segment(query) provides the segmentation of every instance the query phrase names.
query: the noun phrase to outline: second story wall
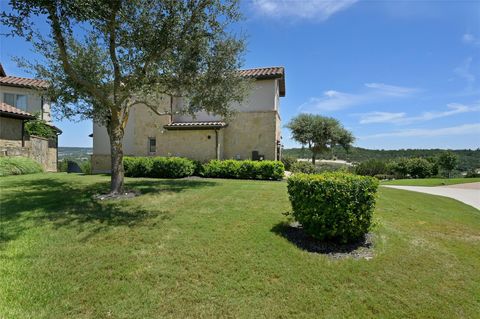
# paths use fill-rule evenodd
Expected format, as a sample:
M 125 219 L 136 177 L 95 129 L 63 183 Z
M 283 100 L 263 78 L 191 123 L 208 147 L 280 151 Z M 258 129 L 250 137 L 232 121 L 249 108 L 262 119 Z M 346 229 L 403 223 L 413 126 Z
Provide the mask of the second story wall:
M 231 105 L 232 109 L 238 112 L 248 112 L 271 111 L 279 111 L 279 94 L 278 81 L 275 79 L 270 79 L 268 80 L 259 80 L 253 81 L 250 90 L 242 103 L 236 103 Z M 221 120 L 221 117 L 213 114 L 208 114 L 205 112 L 198 112 L 195 117 L 187 114 L 178 114 L 173 116 L 173 121 L 176 122 L 205 121 L 217 121 Z M 174 109 L 181 110 L 183 106 L 181 101 L 174 103 Z
M 11 105 L 17 108 L 27 112 L 33 115 L 37 114 L 37 113 L 42 115 L 42 109 L 43 111 L 43 119 L 48 122 L 51 122 L 50 103 L 42 96 L 40 91 L 32 89 L 12 86 L 0 85 L 0 101 Z

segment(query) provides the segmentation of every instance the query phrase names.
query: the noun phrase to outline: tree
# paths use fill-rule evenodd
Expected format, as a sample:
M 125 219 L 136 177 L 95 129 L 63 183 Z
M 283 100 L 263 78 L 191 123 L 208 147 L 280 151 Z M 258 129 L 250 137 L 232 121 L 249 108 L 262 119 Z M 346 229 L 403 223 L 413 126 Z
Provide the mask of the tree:
M 307 146 L 312 153 L 312 164 L 315 164 L 316 156 L 338 145 L 348 150 L 354 140 L 352 133 L 345 129 L 338 120 L 333 118 L 310 114 L 300 114 L 288 123 L 287 127 L 291 130 L 293 139 L 305 146 Z
M 448 178 L 450 178 L 451 171 L 455 169 L 457 165 L 458 160 L 458 156 L 452 152 L 450 151 L 446 151 L 439 154 L 437 162 L 438 162 L 438 166 L 445 171 Z
M 242 102 L 247 86 L 237 72 L 244 47 L 244 39 L 227 32 L 230 25 L 240 19 L 238 0 L 99 0 L 90 1 L 80 0 L 47 1 L 43 0 L 10 0 L 10 12 L 1 12 L 0 21 L 10 28 L 10 35 L 22 37 L 31 42 L 34 48 L 44 59 L 43 63 L 20 61 L 24 67 L 35 70 L 36 76 L 47 80 L 51 83 L 47 93 L 55 101 L 54 109 L 59 116 L 70 119 L 92 119 L 106 127 L 110 138 L 112 175 L 110 192 L 114 194 L 122 192 L 124 178 L 122 142 L 131 107 L 138 104 L 145 105 L 159 114 L 168 114 L 167 110 L 158 110 L 156 100 L 162 96 L 181 98 L 187 102 L 185 111 L 192 114 L 200 110 L 224 116 L 231 114 L 229 106 L 232 102 Z M 45 20 L 49 31 L 47 36 L 39 32 L 33 20 L 36 16 Z

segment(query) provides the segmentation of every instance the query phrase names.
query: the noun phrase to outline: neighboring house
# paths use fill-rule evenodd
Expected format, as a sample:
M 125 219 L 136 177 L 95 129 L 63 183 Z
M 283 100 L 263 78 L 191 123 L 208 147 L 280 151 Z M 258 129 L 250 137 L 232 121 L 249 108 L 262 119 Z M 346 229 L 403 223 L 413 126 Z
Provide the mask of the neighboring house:
M 1 64 L 0 65 L 0 156 L 24 156 L 33 158 L 42 164 L 47 171 L 57 171 L 57 147 L 58 137 L 50 140 L 41 137 L 29 136 L 25 133 L 24 126 L 25 122 L 33 119 L 37 116 L 46 121 L 54 129 L 60 134 L 60 130 L 52 125 L 50 113 L 50 102 L 41 94 L 48 86 L 48 82 L 41 80 L 11 76 L 7 76 Z
M 230 106 L 237 112 L 230 121 L 226 121 L 219 116 L 202 112 L 197 113 L 193 116 L 182 114 L 182 99 L 166 97 L 158 103 L 157 114 L 144 105 L 135 105 L 130 112 L 123 143 L 125 155 L 136 156 L 179 156 L 201 161 L 207 161 L 213 159 L 228 159 L 279 160 L 281 156 L 281 130 L 279 110 L 280 106 L 280 97 L 285 97 L 285 73 L 283 67 L 268 67 L 243 70 L 239 70 L 240 75 L 253 80 L 251 90 L 242 104 Z M 93 172 L 108 172 L 110 168 L 110 144 L 106 128 L 94 123 L 93 128 L 93 145 L 92 166 Z M 163 112 L 170 114 L 164 115 L 157 115 Z

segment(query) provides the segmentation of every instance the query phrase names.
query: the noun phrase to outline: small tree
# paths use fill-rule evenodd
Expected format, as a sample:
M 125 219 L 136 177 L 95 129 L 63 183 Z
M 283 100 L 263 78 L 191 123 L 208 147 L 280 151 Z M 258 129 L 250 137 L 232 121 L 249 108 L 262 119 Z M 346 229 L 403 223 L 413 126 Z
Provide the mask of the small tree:
M 352 133 L 344 128 L 339 121 L 334 118 L 311 114 L 300 114 L 289 122 L 287 126 L 291 131 L 293 139 L 300 143 L 304 146 L 308 147 L 312 154 L 312 164 L 315 164 L 316 158 L 318 155 L 329 150 L 338 144 L 348 151 L 354 140 Z
M 439 154 L 437 162 L 439 167 L 446 172 L 446 176 L 450 179 L 451 172 L 456 168 L 458 161 L 458 156 L 452 152 L 450 151 L 446 151 Z
M 97 0 L 93 1 L 77 0 L 10 0 L 10 12 L 1 12 L 0 19 L 3 24 L 11 28 L 11 35 L 20 36 L 33 43 L 34 48 L 45 60 L 41 63 L 23 62 L 23 66 L 36 71 L 36 76 L 50 81 L 49 96 L 56 101 L 54 108 L 61 117 L 91 119 L 106 127 L 110 140 L 111 166 L 111 194 L 123 192 L 124 175 L 122 142 L 131 107 L 137 104 L 146 105 L 159 114 L 169 114 L 164 110 L 158 110 L 156 99 L 162 96 L 181 97 L 187 102 L 186 111 L 192 113 L 202 110 L 224 116 L 228 115 L 230 102 L 241 102 L 245 94 L 245 80 L 239 77 L 237 70 L 240 66 L 240 56 L 244 49 L 244 40 L 225 31 L 240 18 L 238 0 Z M 32 18 L 38 17 L 47 23 L 48 35 L 40 33 Z

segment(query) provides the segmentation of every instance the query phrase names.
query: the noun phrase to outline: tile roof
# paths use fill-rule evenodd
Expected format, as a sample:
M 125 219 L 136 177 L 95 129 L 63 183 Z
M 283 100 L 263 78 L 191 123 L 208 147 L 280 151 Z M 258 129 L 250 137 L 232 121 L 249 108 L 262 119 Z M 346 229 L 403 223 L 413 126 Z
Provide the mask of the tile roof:
M 254 78 L 280 78 L 284 76 L 284 67 L 263 67 L 261 68 L 244 69 L 238 71 L 241 76 L 249 77 Z
M 34 116 L 29 113 L 14 107 L 6 103 L 2 102 L 0 102 L 0 115 L 11 117 L 28 119 L 32 119 L 35 118 Z
M 220 121 L 201 121 L 197 122 L 175 122 L 165 125 L 164 126 L 165 129 L 214 129 L 226 127 L 228 125 L 224 122 Z
M 18 77 L 12 76 L 0 76 L 0 85 L 19 87 L 31 88 L 36 89 L 44 89 L 49 87 L 47 86 L 49 86 L 47 81 L 35 79 Z
M 280 96 L 284 97 L 286 92 L 285 85 L 285 71 L 284 67 L 263 67 L 261 68 L 256 68 L 240 70 L 238 71 L 241 76 L 248 78 L 252 78 L 260 80 L 263 79 L 279 79 L 280 92 Z

